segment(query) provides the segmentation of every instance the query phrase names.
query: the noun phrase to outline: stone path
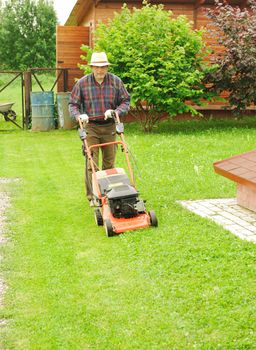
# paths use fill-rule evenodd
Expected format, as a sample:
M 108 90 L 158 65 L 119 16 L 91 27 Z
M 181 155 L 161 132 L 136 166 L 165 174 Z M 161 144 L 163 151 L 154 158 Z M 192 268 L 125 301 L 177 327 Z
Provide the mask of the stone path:
M 252 211 L 246 209 L 238 205 L 236 199 L 232 198 L 233 199 L 210 199 L 200 200 L 178 201 L 182 206 L 195 213 L 201 216 L 212 220 L 223 227 L 242 239 L 244 239 L 256 243 L 256 213 Z

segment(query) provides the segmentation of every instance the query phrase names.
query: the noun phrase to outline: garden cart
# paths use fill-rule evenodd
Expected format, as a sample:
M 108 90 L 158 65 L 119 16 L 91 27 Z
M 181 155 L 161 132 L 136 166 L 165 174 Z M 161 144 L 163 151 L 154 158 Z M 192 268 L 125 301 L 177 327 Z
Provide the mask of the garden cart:
M 128 231 L 158 225 L 157 217 L 154 211 L 146 212 L 145 203 L 140 197 L 135 185 L 133 173 L 130 162 L 128 148 L 124 139 L 124 125 L 120 121 L 119 116 L 114 112 L 112 116 L 115 122 L 117 134 L 120 136 L 120 140 L 101 144 L 97 144 L 89 146 L 86 139 L 86 134 L 82 122 L 79 118 L 79 136 L 83 143 L 84 153 L 90 163 L 92 171 L 92 192 L 97 206 L 94 210 L 95 220 L 98 226 L 104 226 L 106 234 L 108 237 Z M 121 145 L 124 152 L 129 173 L 129 178 L 123 168 L 116 168 L 104 170 L 98 170 L 93 161 L 92 150 L 96 148 L 106 147 L 110 145 Z
M 9 121 L 11 122 L 20 128 L 22 128 L 15 122 L 17 115 L 16 117 L 16 113 L 12 108 L 14 102 L 11 102 L 7 103 L 0 103 L 0 115 L 1 113 L 4 117 L 5 121 Z

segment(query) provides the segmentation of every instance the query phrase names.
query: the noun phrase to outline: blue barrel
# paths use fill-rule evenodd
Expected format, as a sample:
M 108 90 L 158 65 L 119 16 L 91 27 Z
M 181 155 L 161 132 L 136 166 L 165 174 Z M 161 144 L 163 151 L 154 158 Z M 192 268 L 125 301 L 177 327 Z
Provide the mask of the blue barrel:
M 50 91 L 49 92 L 45 92 L 41 91 L 42 92 L 31 92 L 31 97 L 32 119 L 32 130 L 35 131 L 48 131 L 55 128 L 54 115 L 54 92 Z
M 68 92 L 59 92 L 61 93 L 57 93 L 56 97 L 58 116 L 58 123 L 60 128 L 67 129 L 72 129 L 77 125 L 76 121 L 72 118 L 71 117 L 69 111 L 68 106 L 70 95 L 72 93 Z

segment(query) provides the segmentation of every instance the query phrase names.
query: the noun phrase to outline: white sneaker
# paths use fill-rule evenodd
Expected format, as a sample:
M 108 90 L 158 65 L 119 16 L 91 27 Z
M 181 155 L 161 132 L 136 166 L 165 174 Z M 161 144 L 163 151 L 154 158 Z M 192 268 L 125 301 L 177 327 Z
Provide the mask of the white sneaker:
M 98 201 L 95 199 L 91 199 L 89 202 L 90 207 L 98 207 L 99 205 Z
M 90 207 L 94 207 L 95 205 L 95 203 L 93 199 L 92 198 L 89 202 Z

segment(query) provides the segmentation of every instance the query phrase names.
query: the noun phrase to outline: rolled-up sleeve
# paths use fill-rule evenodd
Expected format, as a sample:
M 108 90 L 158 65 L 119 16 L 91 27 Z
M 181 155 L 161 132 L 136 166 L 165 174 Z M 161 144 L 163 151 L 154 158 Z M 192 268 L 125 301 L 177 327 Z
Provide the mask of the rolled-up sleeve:
M 82 106 L 83 104 L 81 100 L 81 90 L 79 82 L 79 80 L 74 86 L 71 93 L 69 101 L 69 112 L 72 118 L 75 119 L 82 113 Z

